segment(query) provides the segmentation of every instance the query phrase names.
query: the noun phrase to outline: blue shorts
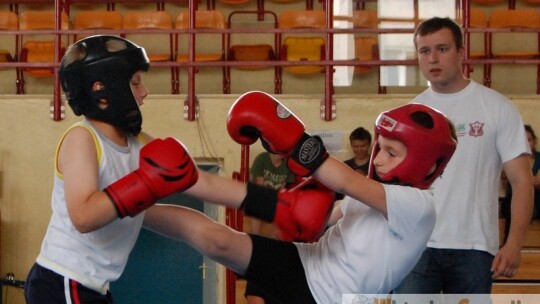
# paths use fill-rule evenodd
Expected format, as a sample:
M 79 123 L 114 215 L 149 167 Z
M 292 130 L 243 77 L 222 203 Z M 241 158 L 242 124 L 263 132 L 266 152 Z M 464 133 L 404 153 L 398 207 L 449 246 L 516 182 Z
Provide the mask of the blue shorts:
M 73 280 L 64 277 L 48 269 L 41 266 L 36 263 L 31 269 L 29 273 L 24 287 L 25 293 L 25 299 L 27 304 L 40 304 L 44 303 L 51 304 L 82 304 L 86 303 L 101 304 L 107 304 L 114 303 L 110 292 L 104 295 L 94 290 L 88 288 Z

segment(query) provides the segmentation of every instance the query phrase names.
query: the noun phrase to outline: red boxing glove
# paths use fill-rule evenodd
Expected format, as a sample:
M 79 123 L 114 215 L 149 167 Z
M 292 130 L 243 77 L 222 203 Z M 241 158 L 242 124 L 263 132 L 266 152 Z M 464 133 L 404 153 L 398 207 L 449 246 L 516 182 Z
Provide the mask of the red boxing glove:
M 176 192 L 180 192 L 188 189 L 195 184 L 198 178 L 198 172 L 195 164 L 185 147 L 178 140 L 169 137 L 164 139 L 155 139 L 143 147 L 140 152 L 139 163 L 139 168 L 105 188 L 104 190 L 108 195 L 116 208 L 120 218 L 127 216 L 134 216 L 145 210 L 155 204 L 156 200 L 170 195 Z
M 278 239 L 285 241 L 294 241 L 315 242 L 324 232 L 325 226 L 332 211 L 334 202 L 334 192 L 330 190 L 311 177 L 293 189 L 281 191 L 278 195 L 278 201 L 274 218 L 274 222 L 278 229 Z
M 227 122 L 227 129 L 232 139 L 238 143 L 244 145 L 251 145 L 260 137 L 267 150 L 272 153 L 288 156 L 296 146 L 298 142 L 304 134 L 305 129 L 303 123 L 283 105 L 269 94 L 258 91 L 252 91 L 244 94 L 238 98 L 229 110 Z
M 230 135 L 237 143 L 244 145 L 251 145 L 260 137 L 264 148 L 271 153 L 279 154 L 288 159 L 287 164 L 290 170 L 298 176 L 307 176 L 311 174 L 328 158 L 328 154 L 320 138 L 313 137 L 305 133 L 305 128 L 302 122 L 291 112 L 277 100 L 267 93 L 256 91 L 252 91 L 240 96 L 232 106 L 228 114 L 227 128 Z

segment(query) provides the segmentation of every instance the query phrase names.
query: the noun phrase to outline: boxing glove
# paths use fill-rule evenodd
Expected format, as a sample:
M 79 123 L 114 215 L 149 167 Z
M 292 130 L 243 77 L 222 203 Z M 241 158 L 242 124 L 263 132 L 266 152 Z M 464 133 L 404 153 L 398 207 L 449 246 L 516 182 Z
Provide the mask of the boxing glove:
M 312 242 L 317 241 L 323 233 L 333 208 L 335 193 L 312 178 L 308 178 L 304 183 L 293 189 L 281 191 L 278 196 L 279 201 L 276 207 L 276 213 L 274 218 L 274 222 L 277 228 L 279 239 L 285 241 L 293 241 Z
M 256 185 L 252 183 L 248 183 L 248 192 L 243 202 L 241 207 L 246 215 L 255 217 L 270 222 L 274 222 L 279 231 L 278 236 L 281 240 L 288 241 L 300 241 L 309 242 L 316 241 L 323 232 L 327 221 L 332 211 L 334 199 L 334 193 L 311 178 L 292 189 L 279 191 L 265 187 Z
M 305 177 L 311 175 L 329 156 L 323 143 L 321 138 L 318 136 L 312 136 L 306 133 L 305 132 L 293 150 L 289 158 L 287 158 L 287 166 L 291 172 L 298 176 Z
M 271 153 L 278 154 L 288 159 L 287 164 L 290 170 L 298 176 L 307 176 L 314 172 L 329 156 L 321 140 L 306 134 L 303 123 L 291 112 L 277 100 L 267 93 L 256 91 L 252 91 L 240 96 L 231 107 L 228 114 L 227 129 L 231 137 L 238 143 L 244 145 L 252 145 L 259 137 L 264 148 Z
M 232 139 L 238 143 L 244 145 L 250 145 L 256 142 L 260 137 L 263 144 L 268 151 L 275 154 L 288 155 L 294 148 L 303 135 L 305 130 L 303 123 L 283 105 L 269 94 L 258 91 L 251 91 L 240 96 L 231 107 L 228 114 L 227 123 L 227 129 Z
M 120 218 L 127 216 L 134 216 L 145 210 L 155 204 L 158 199 L 168 196 L 176 192 L 180 192 L 189 188 L 195 184 L 198 178 L 198 172 L 196 166 L 186 148 L 177 140 L 171 137 L 163 139 L 156 139 L 148 143 L 140 150 L 139 163 L 139 168 L 113 183 L 104 189 L 114 205 Z

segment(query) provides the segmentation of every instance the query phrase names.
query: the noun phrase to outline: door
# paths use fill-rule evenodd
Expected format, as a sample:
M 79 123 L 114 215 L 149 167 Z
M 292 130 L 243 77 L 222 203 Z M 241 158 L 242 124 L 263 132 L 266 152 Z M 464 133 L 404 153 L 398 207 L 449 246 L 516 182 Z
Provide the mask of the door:
M 115 282 L 111 283 L 111 290 L 116 303 L 125 304 L 211 304 L 217 303 L 217 292 L 218 276 L 215 262 L 205 258 L 195 250 L 186 244 L 162 236 L 143 228 L 140 233 L 136 244 L 131 254 L 125 270 L 121 277 Z M 160 200 L 160 203 L 176 204 L 189 207 L 200 211 L 217 220 L 217 206 L 213 205 L 187 195 L 179 193 Z M 217 175 L 219 164 L 199 164 L 199 168 Z

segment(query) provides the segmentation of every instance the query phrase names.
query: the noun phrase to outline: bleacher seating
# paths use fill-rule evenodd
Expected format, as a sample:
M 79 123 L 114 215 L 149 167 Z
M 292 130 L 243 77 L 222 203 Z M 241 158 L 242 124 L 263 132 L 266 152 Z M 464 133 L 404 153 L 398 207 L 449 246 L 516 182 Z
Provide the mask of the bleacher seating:
M 195 17 L 195 29 L 225 30 L 226 26 L 225 17 L 221 11 L 215 10 L 197 10 Z M 220 34 L 218 32 L 217 35 L 221 36 L 221 44 L 212 43 L 213 49 L 209 51 L 200 51 L 197 49 L 194 50 L 193 58 L 195 62 L 202 62 L 221 61 L 225 59 L 225 33 Z M 175 33 L 176 40 L 174 44 L 175 46 L 175 50 L 176 62 L 183 63 L 190 61 L 189 53 L 182 52 L 181 45 L 183 42 L 187 46 L 189 39 L 181 39 L 183 35 L 184 38 L 188 35 Z M 189 29 L 190 19 L 190 15 L 188 11 L 184 10 L 178 14 L 175 23 L 175 29 L 185 30 Z M 174 85 L 172 90 L 173 94 L 179 94 L 179 78 L 180 67 L 175 67 L 173 78 Z M 225 67 L 222 67 L 223 71 L 223 82 L 225 82 Z M 215 40 L 216 33 L 210 33 L 206 35 L 213 36 Z
M 466 46 L 469 47 L 469 59 L 488 59 L 488 49 L 489 49 L 487 45 L 489 41 L 487 30 L 486 32 L 476 33 L 469 33 L 470 37 L 468 42 L 476 41 L 476 47 L 474 50 L 471 42 Z M 475 8 L 470 9 L 470 19 L 469 28 L 476 29 L 488 29 L 488 16 L 483 10 Z M 491 83 L 491 64 L 487 63 L 483 65 L 483 84 L 489 87 Z M 471 69 L 466 72 L 471 72 L 473 68 L 469 68 Z
M 371 61 L 379 59 L 379 47 L 377 34 L 357 34 L 355 37 L 355 59 L 362 61 Z M 379 24 L 377 13 L 375 10 L 353 10 L 353 26 L 357 29 L 374 29 L 378 28 Z M 384 93 L 386 89 L 380 85 L 380 75 L 378 67 L 373 65 L 368 66 L 362 65 L 364 66 L 355 66 L 354 71 L 355 75 L 362 75 L 377 70 L 378 88 L 378 93 Z
M 528 294 L 540 294 L 540 251 L 538 248 L 533 250 L 523 250 L 521 257 L 521 264 L 517 274 L 513 278 L 500 277 L 495 279 L 492 289 L 492 293 L 497 294 L 519 294 L 523 293 Z
M 146 10 L 130 10 L 123 15 L 122 26 L 122 30 L 151 30 L 152 33 L 137 35 L 137 32 L 133 33 L 126 33 L 125 38 L 129 39 L 135 43 L 145 48 L 149 59 L 151 63 L 160 62 L 171 62 L 174 57 L 174 36 L 172 32 L 164 33 L 163 30 L 173 30 L 173 22 L 171 14 L 166 11 Z M 170 67 L 171 89 L 174 85 L 174 67 Z
M 0 11 L 0 31 L 5 30 L 18 30 L 18 15 L 11 11 Z M 13 39 L 12 51 L 8 48 L 0 49 L 0 62 L 10 62 L 14 60 L 17 56 L 16 43 L 16 39 Z
M 45 35 L 43 39 L 43 35 L 29 34 L 22 34 L 19 43 L 20 57 L 18 61 L 32 63 L 54 63 L 57 49 L 55 40 L 52 34 Z M 47 11 L 26 11 L 22 13 L 19 18 L 19 30 L 23 31 L 44 30 L 54 30 L 56 27 L 55 11 L 45 10 Z M 55 76 L 54 68 L 50 67 L 45 68 L 29 67 L 17 68 L 17 94 L 25 94 L 25 83 L 24 74 L 34 77 L 43 78 L 50 78 Z M 69 19 L 66 14 L 62 14 L 60 27 L 65 30 L 69 29 Z M 61 39 L 60 42 L 58 58 L 60 58 L 65 50 L 65 44 Z
M 156 10 L 164 10 L 164 3 L 174 3 L 167 10 L 174 18 L 179 10 L 186 9 L 176 5 L 185 5 L 189 3 L 184 0 L 165 0 L 154 2 L 147 0 L 97 0 L 93 1 L 89 0 L 62 0 L 64 9 L 69 12 L 70 19 L 73 23 L 78 12 L 83 11 L 83 7 L 79 6 L 83 3 L 92 3 L 92 5 L 101 4 L 107 5 L 112 4 L 123 4 L 119 6 L 107 6 L 107 9 L 112 10 L 116 8 L 125 10 L 119 11 L 122 15 L 125 13 L 126 3 L 145 4 L 145 8 L 152 7 L 157 3 Z M 488 5 L 476 0 L 471 0 L 471 8 L 479 8 L 485 12 L 490 12 L 496 9 L 506 6 L 511 3 L 517 3 L 516 11 L 525 5 L 531 6 L 534 5 L 536 0 L 505 0 L 487 1 L 492 3 Z M 51 8 L 55 2 L 51 0 L 2 0 L 0 3 L 8 3 L 10 9 L 16 7 L 17 11 L 14 13 L 19 14 L 33 7 L 30 5 L 38 4 L 34 7 Z M 312 72 L 316 74 L 320 72 L 319 67 L 322 71 L 323 66 L 302 65 L 287 65 L 279 68 L 292 73 L 306 73 L 306 71 Z M 278 14 L 288 10 L 288 5 L 298 7 L 298 4 L 302 5 L 300 0 L 290 1 L 286 0 L 287 3 L 281 0 L 267 1 L 268 6 L 275 10 L 274 12 Z M 358 38 L 356 42 L 356 46 L 368 46 L 368 48 L 357 49 L 357 58 L 360 60 L 369 60 L 369 52 L 365 52 L 371 45 L 375 48 L 376 37 L 373 39 L 362 41 L 365 38 Z M 226 47 L 221 60 L 236 60 L 235 57 L 239 54 L 245 54 L 245 47 L 234 47 Z M 283 56 L 293 54 L 294 46 L 289 47 L 289 43 L 296 38 L 288 38 L 286 44 L 284 38 L 279 42 L 288 48 L 280 49 L 274 48 L 274 54 Z M 326 35 L 322 34 L 312 45 L 316 45 L 315 49 L 320 46 L 313 59 L 322 60 L 326 60 L 323 52 L 324 46 L 323 41 Z M 492 49 L 493 57 L 487 57 L 479 52 L 471 52 L 468 58 L 475 59 L 484 59 L 488 58 L 497 60 L 502 57 L 497 53 L 497 48 Z M 376 1 L 355 1 L 357 7 L 367 8 L 366 7 L 376 8 Z M 251 1 L 245 3 L 240 7 L 245 8 L 260 10 L 259 1 Z M 175 63 L 185 63 L 186 58 L 185 54 L 180 55 L 170 61 L 171 65 Z M 357 75 L 369 70 L 374 70 L 373 67 L 361 66 L 357 66 L 355 70 Z M 252 22 L 244 22 L 241 26 L 250 27 L 260 27 L 261 24 L 255 23 L 263 20 L 257 20 Z M 486 65 L 485 71 L 489 76 L 490 66 L 500 65 L 495 61 L 491 61 L 491 63 Z M 235 66 L 235 68 L 242 69 L 255 68 L 257 65 L 247 65 L 243 66 Z M 207 34 L 203 35 L 196 34 L 198 42 L 203 43 L 206 38 L 202 38 Z M 223 12 L 226 14 L 231 13 L 232 5 L 228 5 Z M 373 78 L 362 77 L 362 79 L 355 79 L 355 81 L 372 81 Z M 218 8 L 214 8 L 217 10 L 221 9 L 225 5 L 222 1 L 218 0 Z M 263 58 L 254 53 L 249 53 L 258 61 Z M 2 55 L 0 59 L 5 60 L 10 59 L 6 52 Z M 490 77 L 486 75 L 484 82 L 486 85 L 490 85 L 489 81 Z M 269 49 L 265 46 L 257 46 L 255 50 Z M 299 35 L 291 35 L 284 33 L 280 36 L 287 38 L 286 36 L 301 36 Z M 481 35 L 475 35 L 474 41 L 481 39 Z M 208 9 L 199 5 L 199 11 Z M 272 53 L 262 52 L 268 54 L 267 58 L 272 58 Z M 539 58 L 537 54 L 531 57 L 534 60 Z M 529 34 L 537 33 L 534 29 L 529 31 Z M 317 3 L 322 5 L 326 1 L 317 1 Z M 257 32 L 252 35 L 261 35 L 266 34 Z M 288 76 L 284 76 L 289 81 L 294 81 Z M 492 33 L 493 40 L 496 40 L 495 33 Z M 137 8 L 138 4 L 128 7 Z M 308 58 L 302 55 L 298 59 Z M 224 87 L 225 89 L 228 85 L 225 80 Z M 280 21 L 280 28 L 285 29 Z M 519 30 L 513 34 L 521 34 Z M 5 41 L 4 36 L 0 36 L 2 38 L 2 42 Z M 373 58 L 377 59 L 375 51 Z M 538 86 L 538 92 L 540 92 L 540 83 Z M 475 27 L 473 22 L 470 27 Z M 270 20 L 264 20 L 268 24 Z M 500 86 L 494 88 L 500 90 Z M 513 44 L 516 45 L 521 47 L 521 44 Z M 299 49 L 306 49 L 304 46 Z M 278 59 L 283 60 L 284 56 Z M 471 14 L 475 11 L 471 9 Z M 230 50 L 230 55 L 226 52 Z M 201 0 L 196 2 L 200 4 Z M 317 53 L 320 53 L 317 59 Z M 196 69 L 201 68 L 198 65 Z M 252 43 L 255 45 L 260 43 Z M 525 3 L 520 5 L 520 2 Z M 224 89 L 224 92 L 229 91 Z M 275 4 L 279 4 L 277 7 Z M 149 29 L 143 29 L 146 31 Z M 376 86 L 379 84 L 373 84 Z
M 278 37 L 277 33 L 271 34 L 270 39 L 253 41 L 252 39 L 248 39 L 250 43 L 236 43 L 232 33 L 228 33 L 226 41 L 227 60 L 235 62 L 252 61 L 273 61 L 277 59 L 276 51 L 278 47 L 277 42 Z M 278 21 L 275 13 L 268 11 L 234 11 L 229 14 L 228 21 L 228 28 L 234 28 L 235 15 L 239 17 L 249 15 L 252 17 L 258 17 L 262 14 L 272 17 L 272 22 L 264 23 L 269 25 L 274 29 L 278 27 Z M 233 67 L 242 70 L 261 70 L 271 68 L 273 66 L 265 65 L 241 65 Z M 225 84 L 224 93 L 231 93 L 231 67 L 227 65 L 225 76 Z M 274 65 L 274 85 L 275 83 L 274 93 L 278 94 L 282 93 L 279 86 L 280 82 L 278 67 Z M 241 36 L 245 37 L 245 34 L 240 33 L 235 35 Z M 268 40 L 273 41 L 272 43 L 267 43 Z
M 99 30 L 118 30 L 122 28 L 122 15 L 117 11 L 89 10 L 90 11 L 82 10 L 75 14 L 74 19 L 74 24 L 73 26 L 75 30 L 91 30 L 94 32 L 92 34 Z M 90 35 L 91 34 L 84 35 L 78 34 L 74 34 L 74 41 L 76 41 Z
M 319 61 L 325 59 L 325 37 L 319 33 L 285 34 L 281 37 L 280 59 L 286 61 L 299 61 L 303 62 L 310 61 Z M 278 23 L 279 29 L 322 29 L 326 28 L 326 19 L 325 12 L 321 10 L 296 10 L 292 11 L 285 11 L 280 14 Z M 292 65 L 281 68 L 292 74 L 303 75 L 319 73 L 324 70 L 322 66 L 314 65 Z
M 488 45 L 488 50 L 489 58 L 506 59 L 531 59 L 540 58 L 540 32 L 537 31 L 540 29 L 540 13 L 535 9 L 499 9 L 491 12 L 489 19 L 489 27 L 492 29 L 509 29 L 512 33 L 504 32 L 492 32 L 488 33 L 489 40 Z M 540 95 L 540 63 L 537 66 L 537 75 L 536 79 L 537 85 L 536 93 Z M 531 38 L 536 38 L 534 46 L 529 49 L 523 41 L 531 41 Z M 523 29 L 531 29 L 536 32 L 518 32 Z M 529 40 L 525 40 L 525 36 L 529 36 Z
M 522 253 L 521 260 L 521 264 L 517 274 L 511 278 L 503 277 L 495 278 L 493 286 L 492 293 L 520 294 L 521 293 L 540 293 L 540 220 L 532 220 L 528 228 L 526 239 Z M 500 219 L 499 229 L 500 241 L 501 245 L 504 238 L 504 219 Z

